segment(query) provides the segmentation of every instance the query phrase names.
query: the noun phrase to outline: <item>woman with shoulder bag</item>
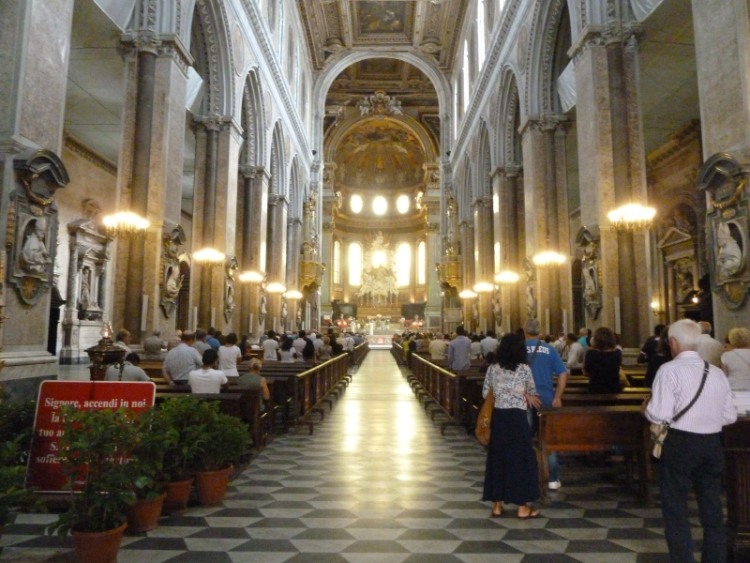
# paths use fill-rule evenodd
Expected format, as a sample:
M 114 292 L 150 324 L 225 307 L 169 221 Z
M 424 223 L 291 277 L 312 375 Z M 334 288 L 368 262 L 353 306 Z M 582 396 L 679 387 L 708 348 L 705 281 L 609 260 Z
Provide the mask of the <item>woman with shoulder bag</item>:
M 494 393 L 495 405 L 491 419 L 491 430 L 484 483 L 483 500 L 493 502 L 491 517 L 501 517 L 504 502 L 518 505 L 517 517 L 521 519 L 540 517 L 540 511 L 532 505 L 539 499 L 538 470 L 536 456 L 533 449 L 531 430 L 527 420 L 527 409 L 530 405 L 538 409 L 542 404 L 536 392 L 531 370 L 528 364 L 524 336 L 516 333 L 507 333 L 501 340 L 497 349 L 495 362 L 488 368 L 483 388 L 483 396 Z

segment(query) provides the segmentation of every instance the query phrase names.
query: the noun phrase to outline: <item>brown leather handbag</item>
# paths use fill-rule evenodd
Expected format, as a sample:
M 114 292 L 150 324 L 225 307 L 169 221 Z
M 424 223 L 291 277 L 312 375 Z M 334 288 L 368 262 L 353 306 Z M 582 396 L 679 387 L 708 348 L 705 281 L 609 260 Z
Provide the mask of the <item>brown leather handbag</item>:
M 475 430 L 475 435 L 477 439 L 483 446 L 487 446 L 490 441 L 490 431 L 491 419 L 495 401 L 494 392 L 490 390 L 479 412 L 477 419 Z

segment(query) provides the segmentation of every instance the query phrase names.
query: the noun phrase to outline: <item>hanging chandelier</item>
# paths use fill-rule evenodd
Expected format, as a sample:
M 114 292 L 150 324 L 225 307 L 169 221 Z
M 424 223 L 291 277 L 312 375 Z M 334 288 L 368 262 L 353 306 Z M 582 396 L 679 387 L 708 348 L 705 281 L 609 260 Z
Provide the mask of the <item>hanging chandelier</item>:
M 608 218 L 614 228 L 619 231 L 632 232 L 644 230 L 650 228 L 653 222 L 656 212 L 655 208 L 644 206 L 638 203 L 630 203 L 608 212 Z

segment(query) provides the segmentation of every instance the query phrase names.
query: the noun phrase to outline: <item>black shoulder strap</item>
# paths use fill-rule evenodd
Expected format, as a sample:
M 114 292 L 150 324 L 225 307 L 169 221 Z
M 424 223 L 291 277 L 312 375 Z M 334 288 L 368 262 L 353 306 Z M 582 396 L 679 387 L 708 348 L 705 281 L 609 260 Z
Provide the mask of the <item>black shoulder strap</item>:
M 672 422 L 673 423 L 677 421 L 692 407 L 699 397 L 704 387 L 707 377 L 709 369 L 709 365 L 708 362 L 704 361 L 704 367 L 702 379 L 700 386 L 696 394 L 688 405 L 684 408 L 676 415 L 673 417 Z
M 124 366 L 125 368 L 125 363 L 123 360 L 120 364 L 118 381 L 122 381 Z

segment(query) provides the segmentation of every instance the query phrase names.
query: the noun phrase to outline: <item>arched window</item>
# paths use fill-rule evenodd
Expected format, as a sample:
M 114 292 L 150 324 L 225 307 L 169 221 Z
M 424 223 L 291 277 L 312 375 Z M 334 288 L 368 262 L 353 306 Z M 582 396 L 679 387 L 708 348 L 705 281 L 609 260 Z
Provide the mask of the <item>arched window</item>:
M 410 284 L 411 278 L 410 274 L 411 270 L 412 257 L 411 248 L 408 243 L 400 243 L 396 251 L 396 264 L 398 265 L 396 273 L 397 277 L 397 287 L 408 287 Z
M 426 285 L 426 245 L 425 241 L 421 241 L 418 246 L 417 259 L 417 285 Z
M 333 265 L 332 269 L 333 281 L 334 284 L 341 284 L 341 245 L 340 241 L 334 241 L 333 246 Z
M 477 69 L 481 70 L 486 54 L 486 27 L 485 22 L 486 8 L 486 4 L 485 0 L 479 0 L 477 7 L 477 64 Z
M 468 40 L 464 40 L 463 63 L 462 76 L 463 80 L 462 105 L 463 112 L 466 112 L 469 104 L 470 78 L 469 74 L 470 70 L 469 59 L 469 47 Z
M 348 274 L 349 280 L 348 282 L 350 286 L 361 286 L 363 259 L 362 246 L 358 243 L 350 243 L 348 251 Z

